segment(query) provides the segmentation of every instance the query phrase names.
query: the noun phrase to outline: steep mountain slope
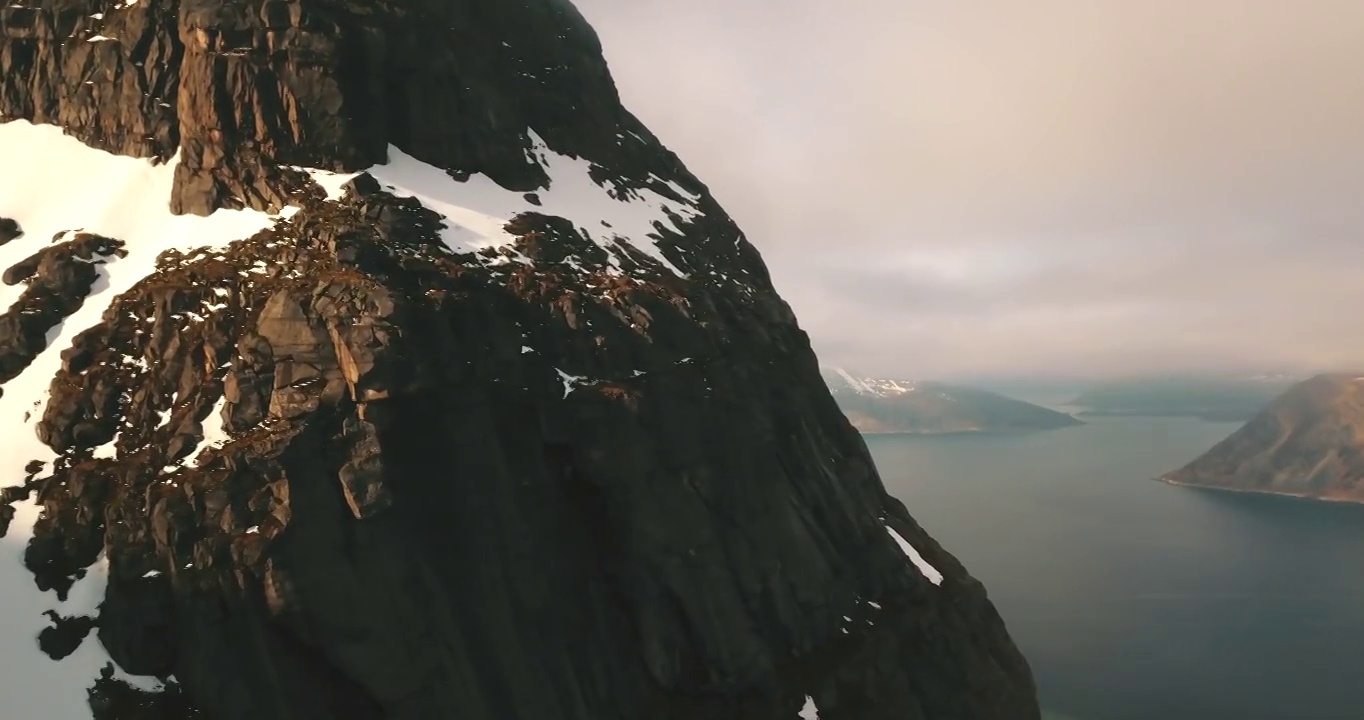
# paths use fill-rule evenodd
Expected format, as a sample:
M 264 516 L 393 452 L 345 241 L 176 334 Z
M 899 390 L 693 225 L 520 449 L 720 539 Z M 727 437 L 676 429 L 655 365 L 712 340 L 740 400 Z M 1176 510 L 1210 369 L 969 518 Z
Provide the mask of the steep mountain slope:
M 0 677 L 6 716 L 17 718 L 284 720 L 541 720 L 794 718 L 807 707 L 831 719 L 1037 718 L 1033 678 L 980 585 L 885 492 L 862 442 L 823 385 L 809 344 L 752 246 L 697 179 L 620 105 L 593 31 L 565 0 L 313 0 L 13 0 L 0 10 L 0 429 L 2 648 L 10 659 Z
M 1070 415 L 987 391 L 932 382 L 879 379 L 860 376 L 841 368 L 823 367 L 822 374 L 833 396 L 851 423 L 862 433 L 939 434 L 981 432 L 1004 432 L 1053 429 L 1082 424 Z
M 1296 385 L 1275 400 L 1255 418 L 1189 465 L 1162 478 L 1169 483 L 1337 500 L 1364 501 L 1364 378 L 1356 375 L 1320 375 Z

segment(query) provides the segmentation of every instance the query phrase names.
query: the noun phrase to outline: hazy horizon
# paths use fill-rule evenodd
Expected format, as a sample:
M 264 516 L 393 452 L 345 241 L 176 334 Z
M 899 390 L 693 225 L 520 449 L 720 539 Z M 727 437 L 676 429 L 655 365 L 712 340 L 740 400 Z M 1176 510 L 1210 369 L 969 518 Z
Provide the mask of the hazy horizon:
M 849 363 L 837 363 L 821 359 L 821 366 L 843 369 L 855 375 L 903 380 L 938 381 L 948 383 L 986 385 L 1055 385 L 1060 386 L 1093 385 L 1116 382 L 1180 381 L 1184 380 L 1225 381 L 1287 378 L 1302 379 L 1321 374 L 1364 374 L 1364 368 L 1260 368 L 1229 366 L 1218 367 L 1162 369 L 1083 373 L 1048 372 L 1042 369 L 1030 372 L 961 373 L 938 376 L 910 375 L 895 372 L 881 373 L 868 372 L 855 360 Z
M 1036 375 L 1101 377 L 1193 371 L 1312 372 L 1364 367 L 1364 334 L 1346 332 L 1364 299 L 1364 204 L 1364 4 L 1351 0 L 1223 0 L 1100 4 L 1070 1 L 942 3 L 915 0 L 693 2 L 574 0 L 598 32 L 626 106 L 654 130 L 712 190 L 761 252 L 823 360 L 875 374 L 941 379 Z

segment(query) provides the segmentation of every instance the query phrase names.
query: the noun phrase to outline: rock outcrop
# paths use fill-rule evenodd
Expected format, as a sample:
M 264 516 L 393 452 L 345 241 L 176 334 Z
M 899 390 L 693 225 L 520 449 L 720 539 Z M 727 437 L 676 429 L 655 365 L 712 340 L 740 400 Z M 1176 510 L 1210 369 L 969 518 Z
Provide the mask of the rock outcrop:
M 1070 415 L 992 392 L 944 383 L 874 378 L 855 375 L 841 368 L 825 367 L 822 372 L 833 396 L 853 426 L 861 432 L 871 434 L 922 434 L 1007 433 L 1057 429 L 1083 424 Z
M 1319 375 L 1290 388 L 1252 420 L 1190 464 L 1160 479 L 1173 484 L 1364 503 L 1364 377 L 1352 374 Z
M 885 492 L 862 442 L 825 388 L 807 338 L 773 287 L 758 253 L 696 178 L 620 105 L 594 34 L 568 1 L 15 0 L 0 14 L 0 217 L 9 313 L 0 317 L 0 454 L 5 542 L 24 542 L 23 567 L 0 564 L 0 581 L 28 583 L 48 605 L 8 623 L 36 622 L 31 649 L 54 659 L 6 671 L 0 692 L 12 717 L 259 720 L 485 720 L 794 719 L 809 699 L 826 719 L 1037 719 L 1033 678 L 981 586 Z M 25 684 L 60 680 L 72 695 L 32 697 Z
M 77 232 L 72 238 L 58 241 L 6 269 L 0 277 L 6 285 L 25 285 L 23 292 L 9 309 L 0 314 L 0 383 L 16 378 L 47 346 L 47 333 L 80 307 L 98 279 L 96 260 L 126 254 L 120 241 Z

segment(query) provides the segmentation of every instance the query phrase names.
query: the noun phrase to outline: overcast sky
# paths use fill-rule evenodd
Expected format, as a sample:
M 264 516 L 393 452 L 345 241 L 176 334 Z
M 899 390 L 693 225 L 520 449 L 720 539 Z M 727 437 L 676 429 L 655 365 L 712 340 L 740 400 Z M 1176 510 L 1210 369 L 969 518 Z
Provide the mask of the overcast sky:
M 762 253 L 823 359 L 880 374 L 928 378 L 1045 373 L 1095 376 L 1197 368 L 1364 368 L 1364 0 L 574 0 L 597 29 L 625 103 L 704 180 Z

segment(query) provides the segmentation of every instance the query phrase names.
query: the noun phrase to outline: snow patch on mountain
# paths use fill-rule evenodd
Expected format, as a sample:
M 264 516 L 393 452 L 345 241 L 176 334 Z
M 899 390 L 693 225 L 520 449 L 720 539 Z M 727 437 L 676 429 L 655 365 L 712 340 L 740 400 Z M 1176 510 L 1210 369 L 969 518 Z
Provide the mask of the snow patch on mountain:
M 226 404 L 226 394 L 220 396 L 213 406 L 209 414 L 202 422 L 202 439 L 198 448 L 189 456 L 188 463 L 192 465 L 198 465 L 201 457 L 206 451 L 220 447 L 228 442 L 230 438 L 224 425 L 224 416 Z
M 527 211 L 573 220 L 576 228 L 609 253 L 613 267 L 619 270 L 627 247 L 651 257 L 678 277 L 688 277 L 660 250 L 658 226 L 680 230 L 679 224 L 699 216 L 698 198 L 674 183 L 665 183 L 687 201 L 680 203 L 647 189 L 606 189 L 591 178 L 593 166 L 589 161 L 553 152 L 534 131 L 528 131 L 533 146 L 528 156 L 543 168 L 550 180 L 548 188 L 531 194 L 538 202 L 532 202 L 526 194 L 507 190 L 486 175 L 476 174 L 461 182 L 442 169 L 419 160 L 394 147 L 389 147 L 389 162 L 366 170 L 393 195 L 415 198 L 447 220 L 441 239 L 453 252 L 466 253 L 508 245 L 517 238 L 504 230 L 509 220 Z M 359 174 L 304 169 L 327 191 L 329 199 L 341 198 L 344 184 Z
M 927 562 L 914 546 L 910 543 L 892 527 L 886 524 L 886 530 L 904 553 L 921 573 L 934 585 L 941 585 L 944 578 L 941 572 Z
M 172 215 L 168 207 L 178 156 L 159 166 L 148 160 L 118 156 L 89 147 L 53 126 L 14 120 L 0 124 L 0 156 L 5 164 L 0 176 L 0 216 L 16 220 L 25 234 L 0 248 L 0 268 L 9 267 L 49 245 L 49 241 L 72 231 L 83 231 L 125 241 L 127 257 L 100 260 L 100 277 L 82 307 L 48 334 L 49 346 L 17 377 L 4 384 L 0 404 L 0 487 L 24 484 L 27 463 L 40 459 L 50 468 L 56 454 L 37 439 L 34 426 L 43 413 L 49 385 L 61 367 L 61 353 L 79 332 L 97 324 L 112 300 L 155 271 L 156 259 L 163 251 L 221 247 L 271 226 L 276 218 L 253 210 L 219 211 L 208 217 Z M 0 643 L 11 660 L 0 675 L 0 690 L 13 717 L 41 717 L 53 720 L 89 720 L 86 692 L 109 659 L 93 632 L 73 655 L 55 663 L 40 652 L 35 638 L 50 622 L 41 614 L 47 610 L 72 615 L 71 600 L 61 604 L 54 593 L 39 591 L 22 558 L 40 509 L 34 500 L 15 502 L 16 514 L 0 547 L 0 599 L 7 611 L 0 625 Z M 103 595 L 104 568 L 98 563 L 78 585 L 84 606 Z M 0 286 L 0 311 L 13 306 L 25 285 Z M 32 697 L 43 706 L 25 708 L 23 697 Z

